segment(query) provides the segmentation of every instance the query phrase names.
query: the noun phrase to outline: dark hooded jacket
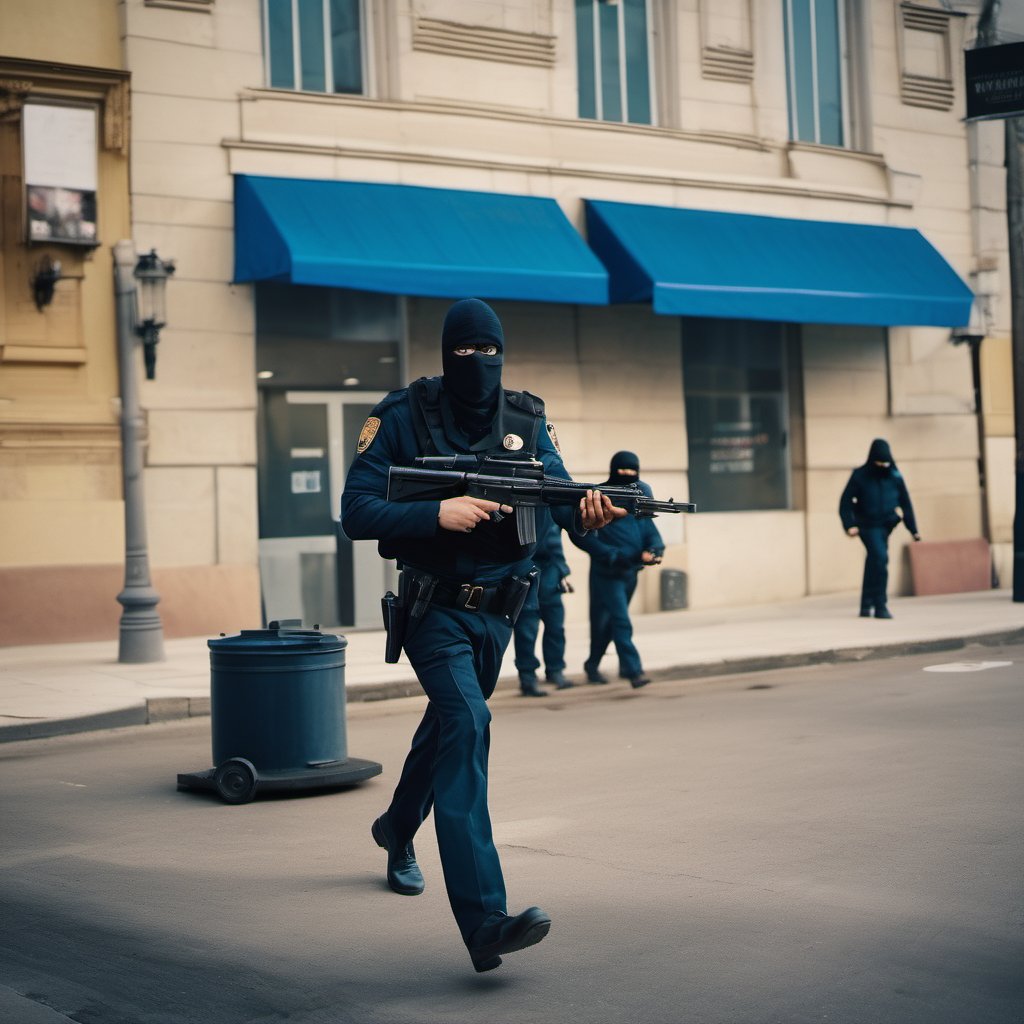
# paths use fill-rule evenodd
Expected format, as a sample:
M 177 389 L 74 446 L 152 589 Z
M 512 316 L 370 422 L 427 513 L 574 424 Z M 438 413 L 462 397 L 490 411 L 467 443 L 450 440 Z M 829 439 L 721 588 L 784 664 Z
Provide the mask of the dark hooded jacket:
M 631 515 L 614 520 L 599 531 L 594 531 L 583 537 L 569 535 L 573 543 L 590 554 L 592 559 L 592 569 L 599 574 L 619 577 L 637 573 L 643 566 L 642 556 L 644 551 L 650 551 L 659 556 L 663 555 L 665 545 L 652 519 L 639 519 Z M 620 486 L 635 482 L 648 497 L 653 497 L 652 489 L 634 474 L 620 475 L 620 469 L 632 469 L 639 473 L 639 459 L 634 453 L 623 451 L 615 454 L 611 461 L 609 479 L 602 486 Z
M 848 531 L 851 527 L 892 529 L 902 520 L 897 508 L 902 512 L 902 519 L 909 532 L 915 536 L 918 532 L 914 511 L 904 479 L 894 463 L 889 444 L 883 439 L 876 439 L 872 442 L 867 461 L 853 471 L 840 499 L 839 512 L 843 527 Z M 876 461 L 889 462 L 889 467 L 875 466 Z

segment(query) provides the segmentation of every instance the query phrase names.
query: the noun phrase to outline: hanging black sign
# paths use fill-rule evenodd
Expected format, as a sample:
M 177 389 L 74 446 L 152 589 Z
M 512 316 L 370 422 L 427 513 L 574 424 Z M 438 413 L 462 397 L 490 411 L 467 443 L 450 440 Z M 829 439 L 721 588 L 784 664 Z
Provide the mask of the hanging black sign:
M 1000 118 L 1024 115 L 1024 42 L 965 50 L 966 95 L 967 99 L 967 119 Z

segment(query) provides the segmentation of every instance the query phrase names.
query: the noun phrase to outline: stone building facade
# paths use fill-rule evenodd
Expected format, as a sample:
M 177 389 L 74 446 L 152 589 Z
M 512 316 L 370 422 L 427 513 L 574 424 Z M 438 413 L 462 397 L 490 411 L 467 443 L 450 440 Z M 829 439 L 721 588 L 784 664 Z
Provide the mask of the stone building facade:
M 37 315 L 21 278 L 38 249 L 5 230 L 5 353 L 36 337 L 88 335 L 81 363 L 0 361 L 0 457 L 17 470 L 0 492 L 5 521 L 0 577 L 29 622 L 38 590 L 68 570 L 76 580 L 75 603 L 107 611 L 81 615 L 80 635 L 109 635 L 118 610 L 108 586 L 121 543 L 118 507 L 108 245 L 122 235 L 177 260 L 155 380 L 141 383 L 147 426 L 146 489 L 151 558 L 170 636 L 249 626 L 261 616 L 376 627 L 375 601 L 388 576 L 371 547 L 337 538 L 331 518 L 363 415 L 384 392 L 438 368 L 437 332 L 451 292 L 410 284 L 369 290 L 328 267 L 329 285 L 307 283 L 295 271 L 238 280 L 238 181 L 343 182 L 554 200 L 561 216 L 586 240 L 589 208 L 603 202 L 851 227 L 915 229 L 976 294 L 971 326 L 831 317 L 806 322 L 744 305 L 735 316 L 664 314 L 649 299 L 606 303 L 517 296 L 493 299 L 509 336 L 506 383 L 542 394 L 574 476 L 602 480 L 614 450 L 634 449 L 656 494 L 696 501 L 698 515 L 658 519 L 668 546 L 664 567 L 685 572 L 689 607 L 740 605 L 857 588 L 862 550 L 841 532 L 836 505 L 847 476 L 877 435 L 890 439 L 928 540 L 988 536 L 998 572 L 1008 583 L 1013 487 L 1008 280 L 1000 125 L 965 125 L 962 50 L 973 42 L 977 5 L 851 0 L 816 6 L 795 0 L 139 0 L 71 6 L 103 12 L 58 46 L 34 26 L 41 4 L 19 1 L 21 25 L 0 36 L 11 57 L 105 66 L 131 76 L 131 144 L 116 157 L 100 151 L 108 188 L 123 190 L 129 153 L 131 221 L 105 222 L 68 316 L 70 283 L 58 285 L 60 303 Z M 903 533 L 893 546 L 894 590 L 908 592 Z M 658 610 L 659 576 L 647 572 L 637 610 Z M 969 338 L 981 338 L 978 409 Z M 63 387 L 91 388 L 86 405 L 65 404 Z M 16 194 L 17 159 L 5 157 L 6 196 Z M 745 244 L 724 253 L 706 240 L 710 260 L 744 257 Z M 569 615 L 585 617 L 582 595 Z

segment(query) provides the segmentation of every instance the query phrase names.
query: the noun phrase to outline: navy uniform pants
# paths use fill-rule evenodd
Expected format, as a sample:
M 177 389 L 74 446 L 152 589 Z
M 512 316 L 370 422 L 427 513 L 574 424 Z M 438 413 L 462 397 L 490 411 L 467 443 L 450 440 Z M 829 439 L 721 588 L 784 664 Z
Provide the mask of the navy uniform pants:
M 860 527 L 859 536 L 866 549 L 866 556 L 862 583 L 861 604 L 862 609 L 885 607 L 887 602 L 888 566 L 888 539 L 891 529 L 886 527 Z
M 598 572 L 592 564 L 589 577 L 590 617 L 590 653 L 584 667 L 587 672 L 596 672 L 610 642 L 614 642 L 619 661 L 619 675 L 629 678 L 642 674 L 642 666 L 639 654 L 632 640 L 632 625 L 629 617 L 628 606 L 636 587 L 639 570 L 632 570 L 618 575 L 608 575 Z
M 464 941 L 494 912 L 507 912 L 503 875 L 492 836 L 487 797 L 490 710 L 486 704 L 495 687 L 502 660 L 513 629 L 497 616 L 431 606 L 406 639 L 405 651 L 430 702 L 415 735 L 387 815 L 396 840 L 402 844 L 412 839 L 432 808 L 438 846 L 451 907 Z
M 546 675 L 565 670 L 564 654 L 566 641 L 564 626 L 565 614 L 560 587 L 562 576 L 557 566 L 549 565 L 541 568 L 516 623 L 514 633 L 515 665 L 518 672 L 525 673 L 535 672 L 540 666 L 535 650 L 540 625 L 543 621 L 542 653 Z

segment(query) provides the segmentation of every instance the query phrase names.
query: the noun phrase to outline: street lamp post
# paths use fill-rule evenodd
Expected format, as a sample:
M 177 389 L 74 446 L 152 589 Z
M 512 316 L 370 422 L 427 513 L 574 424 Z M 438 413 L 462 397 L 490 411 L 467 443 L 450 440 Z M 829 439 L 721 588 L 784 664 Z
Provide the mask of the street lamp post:
M 165 660 L 162 625 L 156 606 L 160 599 L 150 580 L 144 505 L 142 445 L 140 437 L 142 422 L 135 368 L 134 348 L 137 337 L 141 337 L 144 345 L 147 379 L 153 379 L 155 369 L 155 348 L 160 328 L 164 326 L 164 288 L 174 265 L 162 262 L 154 251 L 137 260 L 133 243 L 124 239 L 113 246 L 116 308 L 118 365 L 120 377 L 122 456 L 125 515 L 125 583 L 117 598 L 123 609 L 120 621 L 118 662 L 142 663 Z

